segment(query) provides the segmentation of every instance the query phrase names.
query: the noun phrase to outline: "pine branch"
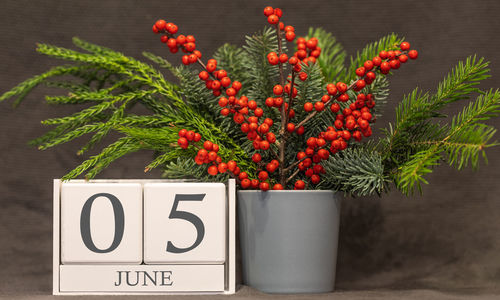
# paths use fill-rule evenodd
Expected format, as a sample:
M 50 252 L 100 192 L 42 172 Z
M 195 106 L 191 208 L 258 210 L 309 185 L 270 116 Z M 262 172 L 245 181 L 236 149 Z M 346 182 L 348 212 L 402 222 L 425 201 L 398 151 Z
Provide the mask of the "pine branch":
M 330 157 L 324 165 L 326 173 L 324 177 L 322 188 L 325 187 L 331 189 L 342 191 L 346 193 L 361 196 L 371 195 L 375 193 L 380 194 L 386 190 L 389 182 L 389 177 L 384 174 L 384 167 L 382 163 L 382 158 L 378 152 L 368 151 L 362 148 L 349 148 Z

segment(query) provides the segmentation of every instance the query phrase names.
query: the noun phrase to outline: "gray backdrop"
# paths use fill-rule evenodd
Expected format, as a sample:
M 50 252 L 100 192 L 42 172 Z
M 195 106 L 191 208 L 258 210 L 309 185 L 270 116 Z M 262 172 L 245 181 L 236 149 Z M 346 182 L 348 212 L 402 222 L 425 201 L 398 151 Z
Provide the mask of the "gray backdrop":
M 436 289 L 461 293 L 498 291 L 500 278 L 500 147 L 488 149 L 489 165 L 481 164 L 480 170 L 458 172 L 447 166 L 438 167 L 428 178 L 431 184 L 423 188 L 423 195 L 406 198 L 396 191 L 382 197 L 346 199 L 343 203 L 337 286 L 340 290 L 394 289 Z M 41 42 L 71 47 L 71 37 L 76 36 L 138 58 L 144 49 L 164 56 L 178 63 L 179 56 L 174 58 L 150 31 L 155 19 L 162 17 L 178 24 L 181 32 L 195 34 L 198 48 L 207 56 L 225 41 L 242 45 L 245 34 L 257 31 L 267 23 L 261 11 L 269 1 L 11 1 L 1 0 L 0 5 L 0 92 L 4 92 L 29 76 L 40 73 L 61 62 L 37 54 L 34 50 L 36 42 Z M 309 26 L 321 26 L 333 33 L 351 55 L 368 43 L 392 31 L 404 35 L 420 53 L 419 59 L 406 65 L 391 78 L 391 95 L 385 116 L 377 123 L 384 125 L 393 119 L 394 107 L 403 96 L 417 86 L 425 90 L 434 90 L 439 80 L 460 60 L 475 53 L 491 61 L 492 77 L 481 86 L 485 89 L 500 87 L 500 40 L 498 36 L 500 27 L 500 1 L 316 1 L 273 1 L 272 5 L 283 8 L 285 22 L 295 25 L 298 34 L 304 34 Z M 79 141 L 43 152 L 27 146 L 27 141 L 40 135 L 46 130 L 40 123 L 41 119 L 65 115 L 75 110 L 71 107 L 51 107 L 44 103 L 43 95 L 52 91 L 40 87 L 16 110 L 9 103 L 0 103 L 0 161 L 2 178 L 0 182 L 0 294 L 17 294 L 21 291 L 46 294 L 51 290 L 51 273 L 52 179 L 60 177 L 82 161 L 75 153 L 83 143 Z M 99 178 L 158 178 L 159 172 L 144 175 L 142 171 L 151 158 L 151 152 L 141 152 L 121 159 L 101 174 Z M 457 112 L 461 105 L 456 105 L 446 112 Z M 500 126 L 500 118 L 490 123 Z

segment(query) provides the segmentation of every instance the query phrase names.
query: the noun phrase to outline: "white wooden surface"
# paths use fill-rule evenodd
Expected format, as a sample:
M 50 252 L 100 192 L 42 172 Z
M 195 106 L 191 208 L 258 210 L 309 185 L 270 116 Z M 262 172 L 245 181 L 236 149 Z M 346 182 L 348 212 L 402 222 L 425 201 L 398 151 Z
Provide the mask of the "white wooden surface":
M 226 216 L 225 212 L 226 206 L 226 186 L 221 183 L 145 183 L 144 188 L 144 264 L 220 264 L 225 262 L 226 242 Z M 175 198 L 184 195 L 184 200 L 178 201 L 177 208 L 174 206 Z M 199 219 L 201 228 L 197 228 L 192 218 Z M 203 236 L 201 241 L 196 247 L 192 247 L 201 236 Z M 173 248 L 180 249 L 175 251 L 169 250 L 168 243 Z M 199 196 L 198 201 L 192 201 L 195 195 Z M 176 217 L 176 212 L 181 214 Z M 187 251 L 182 249 L 191 249 Z
M 142 260 L 142 186 L 138 183 L 63 183 L 61 187 L 61 263 L 66 264 L 140 264 Z M 83 242 L 81 228 L 82 209 L 89 198 L 97 194 L 103 195 L 103 192 L 115 196 L 119 201 L 123 209 L 124 221 L 123 235 L 117 247 L 112 251 L 105 253 L 94 252 Z M 95 198 L 91 206 L 89 220 L 91 240 L 98 250 L 108 250 L 112 244 L 117 231 L 115 227 L 115 213 L 109 198 L 102 196 Z

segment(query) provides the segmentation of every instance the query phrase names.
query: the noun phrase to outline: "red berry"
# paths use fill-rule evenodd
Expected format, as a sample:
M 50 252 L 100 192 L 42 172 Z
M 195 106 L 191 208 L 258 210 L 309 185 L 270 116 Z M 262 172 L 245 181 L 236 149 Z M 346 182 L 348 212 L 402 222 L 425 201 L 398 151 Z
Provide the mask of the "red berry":
M 388 53 L 386 51 L 382 50 L 381 52 L 380 50 L 379 57 L 382 59 L 387 59 L 388 57 Z
M 279 17 L 277 15 L 273 14 L 268 16 L 268 23 L 274 25 L 278 23 L 279 21 Z
M 248 178 L 248 174 L 245 172 L 241 172 L 238 176 L 240 180 L 242 180 L 246 178 Z
M 194 37 L 195 36 L 189 35 L 187 35 L 186 38 L 186 42 L 190 42 L 193 43 L 196 41 Z
M 335 95 L 337 92 L 337 87 L 332 83 L 331 83 L 327 85 L 327 91 L 329 95 Z
M 208 169 L 208 173 L 213 176 L 217 175 L 218 174 L 218 170 L 216 166 L 214 165 L 210 166 Z
M 188 147 L 189 143 L 187 139 L 188 138 L 182 137 L 181 136 L 178 140 L 178 144 L 181 148 L 186 149 Z
M 307 73 L 304 72 L 300 72 L 299 74 L 299 78 L 301 81 L 305 81 L 307 78 L 308 77 Z
M 306 142 L 309 148 L 313 148 L 316 147 L 317 139 L 315 137 L 311 137 L 309 138 L 308 138 L 307 142 Z
M 400 45 L 400 49 L 403 51 L 409 50 L 410 48 L 410 43 L 406 42 L 402 42 Z
M 273 14 L 274 14 L 274 10 L 273 7 L 269 6 L 268 6 L 264 8 L 264 15 L 267 17 Z
M 166 29 L 172 34 L 173 34 L 177 33 L 178 29 L 178 26 L 174 24 L 171 24 L 171 26 L 166 26 Z
M 226 163 L 220 163 L 217 168 L 218 168 L 219 173 L 225 173 L 227 171 L 228 167 Z
M 374 66 L 380 66 L 382 61 L 382 59 L 378 56 L 377 56 L 373 58 L 372 61 Z
M 289 41 L 293 41 L 295 38 L 295 33 L 292 31 L 286 31 L 285 36 L 286 40 Z
M 226 94 L 229 96 L 235 96 L 236 94 L 236 90 L 233 88 L 229 88 L 226 90 Z
M 366 80 L 371 82 L 376 78 L 376 74 L 375 73 L 370 71 L 370 73 L 369 71 L 366 75 Z
M 205 141 L 203 145 L 204 148 L 208 151 L 212 151 L 213 147 L 213 143 L 210 141 Z
M 276 95 L 281 95 L 283 92 L 283 88 L 282 86 L 278 84 L 279 85 L 275 85 L 273 89 L 273 93 Z
M 403 54 L 398 57 L 398 58 L 401 63 L 403 63 L 407 62 L 408 58 L 408 56 L 404 54 Z
M 305 188 L 305 182 L 301 180 L 297 180 L 294 185 L 295 188 L 299 190 L 301 190 Z
M 187 42 L 184 45 L 184 49 L 185 47 L 186 51 L 191 52 L 195 50 L 196 48 L 195 43 L 191 42 Z
M 356 85 L 356 90 L 358 90 L 358 91 L 362 89 L 366 86 L 366 82 L 362 79 L 361 79 L 357 81 L 355 85 Z
M 341 102 L 347 102 L 349 99 L 349 97 L 347 93 L 344 93 L 342 94 L 338 97 L 338 100 Z
M 204 81 L 208 80 L 209 76 L 209 73 L 206 71 L 202 71 L 199 74 L 199 78 L 202 80 L 206 80 Z
M 305 130 L 304 126 L 300 126 L 300 127 L 296 129 L 296 133 L 299 135 L 303 135 L 305 131 Z
M 261 161 L 261 155 L 258 153 L 256 153 L 252 155 L 252 161 L 256 163 L 257 163 Z
M 277 164 L 269 163 L 266 166 L 266 170 L 271 173 L 272 173 L 276 170 L 278 166 Z
M 336 85 L 337 90 L 341 93 L 343 93 L 347 91 L 347 86 L 346 84 L 342 82 L 338 82 Z
M 251 182 L 248 178 L 244 178 L 246 179 L 241 180 L 241 186 L 243 189 L 247 189 L 249 186 L 250 188 Z
M 259 185 L 259 181 L 256 179 L 252 179 L 251 181 L 251 185 L 253 188 L 257 188 Z
M 310 39 L 306 42 L 306 44 L 307 48 L 311 49 L 315 49 L 317 45 L 318 41 L 316 38 L 312 38 Z
M 156 28 L 161 31 L 162 30 L 164 30 L 165 29 L 166 21 L 161 19 L 159 20 L 157 20 L 155 24 Z
M 182 62 L 184 65 L 188 65 L 190 64 L 188 55 L 183 55 L 182 58 Z
M 195 131 L 190 131 L 192 130 L 188 131 L 187 131 L 185 136 L 188 141 L 193 141 L 195 133 L 193 132 Z
M 288 60 L 290 61 L 288 61 L 290 65 L 297 65 L 298 63 L 298 58 L 294 56 L 293 56 Z
M 314 184 L 318 184 L 320 181 L 320 176 L 315 174 L 311 176 L 311 182 Z
M 400 63 L 398 59 L 391 59 L 389 63 L 392 69 L 398 69 L 400 67 Z
M 272 97 L 268 97 L 265 101 L 266 106 L 271 107 L 275 106 L 274 105 L 274 99 Z
M 295 131 L 295 124 L 291 123 L 288 123 L 286 127 L 287 127 L 287 131 L 290 132 L 290 133 Z
M 273 190 L 282 190 L 284 189 L 282 185 L 278 183 L 273 186 Z
M 418 57 L 418 53 L 417 50 L 410 50 L 408 53 L 409 58 L 412 59 L 416 59 Z
M 237 81 L 234 81 L 232 85 L 232 88 L 236 90 L 237 91 L 239 91 L 240 90 L 242 86 L 241 82 Z
M 270 186 L 269 183 L 265 182 L 261 182 L 259 185 L 259 187 L 262 191 L 266 191 L 269 190 Z
M 199 133 L 195 133 L 194 136 L 193 140 L 196 142 L 197 142 L 201 140 L 201 135 Z
M 268 141 L 261 141 L 260 144 L 260 149 L 264 150 L 268 150 L 270 147 L 270 145 Z
M 190 62 L 191 64 L 196 62 L 198 58 L 195 54 L 192 54 L 188 55 L 189 64 Z
M 382 74 L 388 74 L 390 72 L 391 68 L 390 64 L 386 61 L 385 61 L 381 63 L 380 68 Z
M 274 14 L 278 16 L 280 19 L 282 16 L 282 10 L 279 8 L 275 8 L 274 10 Z
M 356 70 L 355 72 L 358 77 L 362 77 L 365 73 L 366 70 L 365 67 L 361 67 L 357 69 Z
M 158 27 L 157 29 L 156 25 L 153 25 L 152 27 L 152 31 L 156 34 L 160 33 L 159 32 Z
M 259 180 L 264 181 L 268 179 L 268 173 L 265 171 L 260 171 L 258 175 Z
M 277 65 L 279 63 L 279 59 L 277 55 L 272 55 L 267 57 L 268 61 L 271 65 Z
M 367 60 L 366 62 L 365 60 L 364 67 L 365 69 L 369 71 L 370 70 L 372 69 L 374 65 L 372 61 L 371 60 Z
M 229 77 L 222 77 L 224 78 L 220 79 L 221 85 L 224 87 L 228 87 L 231 83 L 231 81 Z
M 179 137 L 185 137 L 187 132 L 187 130 L 185 129 L 181 129 L 178 133 Z
M 306 102 L 304 105 L 304 110 L 307 112 L 309 112 L 313 110 L 313 104 L 309 102 Z
M 210 73 L 211 73 L 216 70 L 216 64 L 214 63 L 207 63 L 206 68 L 206 70 Z
M 279 61 L 282 63 L 286 63 L 288 60 L 288 55 L 286 53 L 282 53 L 279 57 Z
M 339 111 L 340 109 L 340 105 L 338 103 L 334 103 L 330 106 L 330 110 L 335 113 Z
M 314 106 L 314 107 L 316 111 L 320 111 L 324 110 L 324 103 L 320 101 L 319 101 L 315 103 Z
M 182 45 L 186 42 L 186 37 L 184 35 L 181 35 L 177 36 L 176 40 L 177 44 Z

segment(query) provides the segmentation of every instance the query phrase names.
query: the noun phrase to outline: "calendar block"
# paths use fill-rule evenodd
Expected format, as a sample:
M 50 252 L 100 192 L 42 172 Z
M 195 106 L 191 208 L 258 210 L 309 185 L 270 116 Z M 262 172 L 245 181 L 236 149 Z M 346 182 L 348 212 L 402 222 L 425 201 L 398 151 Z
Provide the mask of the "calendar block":
M 225 260 L 226 241 L 225 185 L 221 183 L 146 183 L 144 187 L 144 263 L 149 264 L 222 264 Z
M 234 294 L 236 286 L 235 265 L 235 180 L 229 180 L 228 184 L 216 183 L 190 183 L 167 180 L 72 180 L 66 183 L 56 179 L 54 183 L 53 295 L 84 295 L 215 294 Z
M 61 263 L 66 264 L 140 264 L 142 260 L 142 186 L 138 183 L 63 183 L 61 190 Z

